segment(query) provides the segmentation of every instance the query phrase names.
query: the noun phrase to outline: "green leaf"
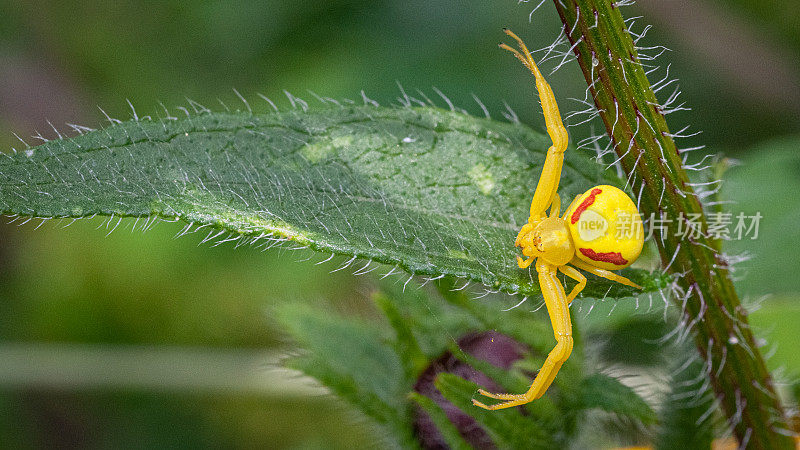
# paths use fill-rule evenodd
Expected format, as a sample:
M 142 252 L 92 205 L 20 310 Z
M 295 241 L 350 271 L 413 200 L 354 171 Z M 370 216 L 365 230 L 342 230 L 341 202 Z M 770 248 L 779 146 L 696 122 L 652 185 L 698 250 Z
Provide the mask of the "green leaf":
M 584 378 L 581 383 L 582 402 L 583 408 L 599 408 L 607 411 L 638 420 L 645 424 L 653 424 L 656 420 L 656 415 L 652 408 L 637 394 L 630 388 L 624 385 L 615 379 L 603 374 L 597 373 Z
M 659 314 L 652 314 L 648 315 L 641 314 L 633 316 L 627 316 L 602 332 L 592 336 L 601 342 L 598 353 L 607 364 L 646 367 L 656 366 L 664 362 L 665 354 L 663 348 L 655 343 L 669 332 L 668 325 Z
M 383 293 L 377 293 L 373 295 L 373 299 L 385 316 L 396 333 L 396 338 L 392 341 L 404 367 L 406 374 L 409 378 L 417 378 L 418 375 L 423 372 L 430 362 L 427 357 L 420 347 L 412 330 L 411 325 L 395 303 Z
M 730 214 L 730 223 L 731 240 L 724 242 L 723 249 L 731 254 L 750 253 L 753 259 L 741 265 L 746 276 L 736 278 L 736 286 L 743 293 L 757 297 L 766 294 L 791 294 L 800 292 L 800 277 L 796 276 L 796 254 L 789 249 L 795 249 L 800 238 L 800 202 L 794 200 L 800 187 L 800 136 L 786 136 L 762 143 L 751 148 L 739 164 L 726 171 L 721 193 L 722 200 L 736 202 L 731 205 L 725 205 L 724 212 Z M 741 220 L 749 227 L 757 214 L 762 218 L 758 220 L 758 232 L 754 229 L 740 235 L 735 231 Z M 743 214 L 745 219 L 738 219 L 739 214 Z
M 517 268 L 513 240 L 520 226 L 526 221 L 529 204 L 549 144 L 548 138 L 525 127 L 429 108 L 346 107 L 305 112 L 293 111 L 263 115 L 207 113 L 179 120 L 142 120 L 122 123 L 72 138 L 48 142 L 36 148 L 0 160 L 0 213 L 45 217 L 81 217 L 104 215 L 179 219 L 197 226 L 212 226 L 251 238 L 287 239 L 316 250 L 360 257 L 400 266 L 415 274 L 461 276 L 504 291 L 532 295 L 540 292 L 529 271 Z M 599 167 L 588 155 L 573 149 L 567 152 L 560 188 L 562 198 L 568 199 L 605 180 Z M 629 287 L 593 278 L 584 292 L 586 296 L 625 296 L 634 293 Z M 662 285 L 662 277 L 631 269 L 626 275 L 650 290 Z
M 379 330 L 371 326 L 342 318 L 298 303 L 283 303 L 277 308 L 275 317 L 289 332 L 299 345 L 310 353 L 289 359 L 288 365 L 314 377 L 341 397 L 356 405 L 359 409 L 392 432 L 400 442 L 411 442 L 411 434 L 407 395 L 414 381 L 405 378 L 400 359 L 392 347 L 386 344 Z
M 381 291 L 401 313 L 404 320 L 412 330 L 414 336 L 421 351 L 431 360 L 438 358 L 446 351 L 450 343 L 454 342 L 459 338 L 472 332 L 481 332 L 487 329 L 481 322 L 477 320 L 466 310 L 443 301 L 440 295 L 430 289 L 421 286 L 413 280 L 407 284 L 401 280 L 391 280 L 387 278 L 379 283 Z
M 797 341 L 797 331 L 800 320 L 800 295 L 777 295 L 769 298 L 762 302 L 759 308 L 750 313 L 749 317 L 752 325 L 758 334 L 766 336 L 770 344 L 774 349 L 774 355 L 767 361 L 768 367 L 778 370 L 783 370 L 792 374 L 800 373 L 800 355 L 791 344 Z

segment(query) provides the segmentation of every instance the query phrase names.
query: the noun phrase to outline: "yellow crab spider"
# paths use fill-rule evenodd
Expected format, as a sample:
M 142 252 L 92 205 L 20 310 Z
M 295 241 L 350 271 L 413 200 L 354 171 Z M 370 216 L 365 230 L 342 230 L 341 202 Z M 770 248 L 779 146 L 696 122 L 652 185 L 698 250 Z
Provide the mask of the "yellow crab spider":
M 642 219 L 630 197 L 618 188 L 606 185 L 595 186 L 576 198 L 560 218 L 560 199 L 557 193 L 568 137 L 551 88 L 543 77 L 522 40 L 507 28 L 505 33 L 518 42 L 521 51 L 500 43 L 502 49 L 510 51 L 533 73 L 545 118 L 547 131 L 552 141 L 532 200 L 529 219 L 516 236 L 515 246 L 521 247 L 525 259 L 517 256 L 519 268 L 528 268 L 534 261 L 540 287 L 550 318 L 557 344 L 549 354 L 529 389 L 523 394 L 495 394 L 479 389 L 481 395 L 504 402 L 488 405 L 473 399 L 473 404 L 484 409 L 495 410 L 526 404 L 541 397 L 552 383 L 561 366 L 569 357 L 573 348 L 572 328 L 568 307 L 570 303 L 586 285 L 587 279 L 578 269 L 636 288 L 642 288 L 626 278 L 609 271 L 628 267 L 639 255 L 643 245 Z M 557 277 L 558 271 L 578 282 L 568 296 Z

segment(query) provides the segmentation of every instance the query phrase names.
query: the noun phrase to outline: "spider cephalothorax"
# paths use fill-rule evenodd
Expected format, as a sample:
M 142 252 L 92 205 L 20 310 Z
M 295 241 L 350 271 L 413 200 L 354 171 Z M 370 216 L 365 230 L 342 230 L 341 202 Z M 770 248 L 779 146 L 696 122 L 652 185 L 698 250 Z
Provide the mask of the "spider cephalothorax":
M 576 198 L 567 209 L 564 215 L 560 216 L 560 199 L 557 193 L 568 138 L 552 90 L 541 74 L 522 40 L 509 30 L 503 30 L 518 42 L 520 51 L 501 43 L 500 47 L 511 52 L 533 73 L 539 93 L 548 133 L 553 143 L 547 154 L 531 205 L 529 218 L 518 234 L 515 243 L 526 258 L 517 257 L 518 266 L 524 270 L 534 263 L 543 297 L 552 323 L 557 344 L 548 356 L 528 391 L 523 394 L 492 394 L 480 388 L 479 394 L 504 402 L 488 406 L 474 399 L 472 404 L 487 409 L 502 409 L 527 403 L 542 396 L 553 381 L 561 366 L 568 358 L 572 349 L 572 329 L 568 305 L 586 285 L 587 279 L 578 269 L 636 288 L 641 288 L 626 278 L 609 271 L 628 267 L 639 255 L 643 245 L 642 221 L 637 209 L 630 197 L 618 188 L 607 185 L 595 186 Z M 577 284 L 567 296 L 557 276 L 558 271 L 575 280 Z
M 541 258 L 552 264 L 561 265 L 567 264 L 575 255 L 575 250 L 567 222 L 559 217 L 549 217 L 538 221 L 531 231 L 527 232 L 519 239 L 518 246 L 522 248 L 523 256 L 529 256 L 528 260 L 519 259 L 520 268 L 526 268 L 534 258 Z

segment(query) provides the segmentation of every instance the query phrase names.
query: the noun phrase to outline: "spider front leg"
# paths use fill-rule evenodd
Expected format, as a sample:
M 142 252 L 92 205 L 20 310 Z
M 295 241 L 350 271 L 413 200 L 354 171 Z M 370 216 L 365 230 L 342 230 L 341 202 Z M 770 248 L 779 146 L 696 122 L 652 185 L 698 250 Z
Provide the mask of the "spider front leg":
M 535 223 L 529 219 L 529 222 L 524 225 L 519 232 L 515 241 L 515 246 L 519 247 L 524 245 L 524 236 L 535 228 Z
M 532 263 L 535 259 L 537 257 L 533 256 L 523 260 L 520 256 L 517 256 L 517 259 L 518 267 L 522 269 L 527 269 Z
M 528 235 L 532 231 L 533 231 L 541 219 L 530 218 L 528 223 L 525 224 L 520 231 L 515 241 L 515 246 L 522 248 L 522 254 L 528 258 L 524 259 L 517 255 L 517 263 L 519 268 L 524 269 L 528 268 L 539 255 L 539 253 Z
M 569 357 L 573 348 L 572 329 L 566 296 L 563 288 L 556 276 L 557 266 L 538 260 L 536 266 L 541 288 L 554 331 L 557 344 L 549 354 L 528 391 L 523 394 L 494 394 L 482 389 L 478 391 L 481 395 L 491 398 L 506 401 L 492 405 L 487 405 L 477 400 L 472 399 L 473 405 L 489 410 L 502 409 L 525 404 L 541 397 L 551 384 L 562 365 Z
M 563 155 L 567 147 L 568 141 L 567 131 L 562 122 L 560 114 L 552 89 L 543 77 L 524 42 L 515 34 L 508 29 L 504 29 L 505 33 L 517 41 L 521 52 L 505 44 L 500 44 L 500 47 L 511 52 L 533 73 L 545 119 L 547 131 L 552 141 L 552 146 L 548 149 L 547 154 L 540 178 L 537 185 L 531 205 L 530 214 L 531 219 L 543 216 L 545 211 L 550 204 L 554 195 L 557 191 L 563 166 Z

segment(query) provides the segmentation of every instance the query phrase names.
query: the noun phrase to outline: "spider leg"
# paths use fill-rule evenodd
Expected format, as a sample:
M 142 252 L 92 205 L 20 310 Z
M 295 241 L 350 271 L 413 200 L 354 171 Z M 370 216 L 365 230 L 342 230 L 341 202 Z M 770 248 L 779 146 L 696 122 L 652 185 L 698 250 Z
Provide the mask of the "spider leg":
M 560 208 L 561 204 L 559 195 L 558 194 L 554 192 L 552 200 L 551 199 L 550 212 L 549 217 L 553 217 L 558 218 L 560 213 Z
M 525 235 L 526 234 L 532 230 L 535 226 L 534 224 L 529 222 L 524 225 L 523 226 L 519 232 L 515 241 L 515 246 L 521 246 L 522 241 Z
M 570 211 L 574 211 L 573 207 L 577 202 L 580 197 L 581 196 L 576 196 L 566 209 L 564 210 L 564 214 L 561 218 L 564 220 L 567 220 L 567 216 Z
M 552 201 L 557 190 L 563 165 L 563 154 L 567 147 L 568 141 L 567 131 L 562 122 L 560 114 L 552 89 L 542 75 L 524 43 L 519 37 L 508 29 L 504 29 L 505 33 L 516 40 L 522 52 L 518 51 L 502 43 L 500 47 L 513 53 L 534 75 L 537 89 L 539 93 L 541 105 L 544 113 L 547 130 L 552 142 L 547 154 L 540 178 L 537 185 L 531 205 L 530 214 L 531 219 L 543 216 L 545 211 Z
M 528 268 L 535 259 L 537 257 L 533 256 L 528 258 L 524 260 L 519 256 L 517 256 L 517 261 L 519 268 L 524 269 Z
M 574 300 L 579 293 L 583 290 L 586 285 L 587 280 L 585 276 L 576 269 L 569 266 L 565 265 L 563 266 L 559 266 L 558 270 L 579 283 L 572 289 L 572 290 L 567 297 L 567 302 L 570 303 Z
M 532 244 L 529 239 L 525 239 L 526 234 L 533 230 L 538 222 L 539 221 L 534 221 L 534 223 L 528 223 L 524 225 L 518 234 L 515 242 L 515 246 L 522 247 L 523 251 L 522 250 L 523 255 L 528 257 L 526 260 L 517 255 L 517 260 L 518 266 L 522 269 L 528 268 L 531 264 L 540 254 L 536 248 Z
M 551 384 L 562 365 L 568 358 L 571 353 L 573 345 L 571 322 L 566 298 L 563 287 L 556 277 L 557 267 L 540 260 L 536 264 L 540 285 L 551 320 L 557 344 L 550 353 L 535 378 L 529 390 L 523 394 L 492 394 L 480 388 L 479 393 L 487 397 L 507 401 L 489 406 L 475 399 L 471 400 L 475 406 L 490 410 L 503 409 L 528 403 L 541 397 Z
M 593 274 L 625 285 L 640 289 L 643 288 L 627 278 L 610 271 L 593 266 L 575 257 L 570 263 L 576 267 Z

